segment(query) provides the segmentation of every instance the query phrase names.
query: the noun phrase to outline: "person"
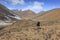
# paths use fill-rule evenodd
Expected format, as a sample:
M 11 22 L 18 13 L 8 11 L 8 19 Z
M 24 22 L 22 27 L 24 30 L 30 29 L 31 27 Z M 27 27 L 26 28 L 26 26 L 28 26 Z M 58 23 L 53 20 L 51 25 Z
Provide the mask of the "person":
M 40 26 L 40 22 L 38 20 L 37 25 L 38 26 Z
M 37 25 L 37 31 L 39 32 L 41 28 L 40 26 L 40 22 L 38 20 Z

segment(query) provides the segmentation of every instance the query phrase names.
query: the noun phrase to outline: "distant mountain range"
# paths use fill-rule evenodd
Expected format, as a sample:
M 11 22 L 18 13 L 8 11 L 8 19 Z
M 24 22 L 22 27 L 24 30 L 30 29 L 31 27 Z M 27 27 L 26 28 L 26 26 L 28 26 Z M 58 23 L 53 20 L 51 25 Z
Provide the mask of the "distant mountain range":
M 31 19 L 42 20 L 50 20 L 51 21 L 56 20 L 60 20 L 60 15 L 59 17 L 60 13 L 60 8 L 56 8 L 48 11 L 43 11 L 36 14 L 36 13 L 30 10 L 20 11 L 22 10 L 11 10 L 14 12 L 22 18 L 30 19 L 33 18 Z
M 35 16 L 36 14 L 36 13 L 30 10 L 20 11 L 22 10 L 11 10 L 21 17 L 27 19 L 29 19 Z

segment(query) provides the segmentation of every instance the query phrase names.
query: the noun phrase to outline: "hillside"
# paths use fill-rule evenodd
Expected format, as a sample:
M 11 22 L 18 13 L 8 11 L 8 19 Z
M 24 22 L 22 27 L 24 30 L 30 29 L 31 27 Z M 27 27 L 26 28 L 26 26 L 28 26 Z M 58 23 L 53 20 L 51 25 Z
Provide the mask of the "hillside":
M 48 20 L 52 21 L 56 20 L 60 20 L 60 8 L 58 8 L 45 12 L 43 16 L 40 16 L 40 15 L 37 17 L 35 18 L 38 20 Z

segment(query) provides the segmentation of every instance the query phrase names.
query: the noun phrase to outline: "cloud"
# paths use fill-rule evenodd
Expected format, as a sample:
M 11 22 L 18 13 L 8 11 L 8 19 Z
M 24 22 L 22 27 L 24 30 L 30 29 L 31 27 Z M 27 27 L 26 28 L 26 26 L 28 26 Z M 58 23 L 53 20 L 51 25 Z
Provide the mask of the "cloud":
M 43 9 L 44 2 L 43 4 L 43 2 L 39 2 L 35 1 L 35 2 L 30 5 L 29 5 L 26 7 L 22 9 L 22 11 L 27 10 L 31 10 L 36 12 L 40 12 L 38 11 Z
M 5 0 L 7 1 L 15 7 L 16 7 L 17 10 L 18 8 L 17 3 L 19 6 L 19 3 L 21 7 L 19 8 L 23 10 L 21 11 L 27 10 L 31 10 L 35 12 L 39 12 L 43 10 L 43 8 L 44 2 L 35 1 L 33 2 L 27 2 L 24 0 Z M 14 8 L 10 7 L 12 8 L 9 9 L 16 9 Z
M 24 0 L 9 0 L 9 2 L 13 5 L 20 4 L 24 4 L 25 3 Z

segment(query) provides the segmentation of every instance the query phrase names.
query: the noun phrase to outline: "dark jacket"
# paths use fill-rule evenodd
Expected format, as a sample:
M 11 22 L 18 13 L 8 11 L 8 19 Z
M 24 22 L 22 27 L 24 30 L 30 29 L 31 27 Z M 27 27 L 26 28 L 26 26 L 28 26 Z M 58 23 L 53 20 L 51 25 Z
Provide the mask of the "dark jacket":
M 40 22 L 37 22 L 37 26 L 40 26 Z

